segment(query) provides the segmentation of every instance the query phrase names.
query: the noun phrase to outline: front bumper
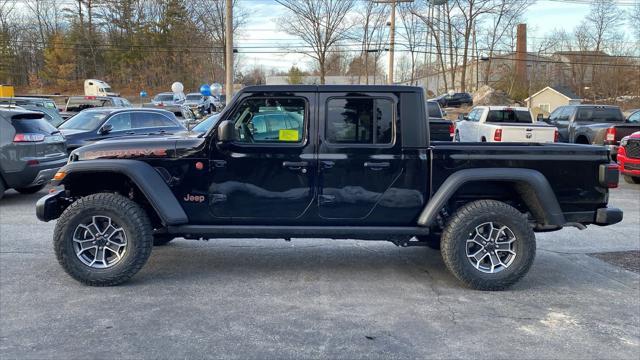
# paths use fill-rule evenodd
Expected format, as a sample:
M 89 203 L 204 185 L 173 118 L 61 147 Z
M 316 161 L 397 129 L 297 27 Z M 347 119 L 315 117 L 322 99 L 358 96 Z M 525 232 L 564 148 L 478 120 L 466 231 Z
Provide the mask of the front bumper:
M 623 211 L 617 208 L 601 208 L 596 211 L 595 225 L 603 226 L 612 225 L 621 222 L 623 218 Z
M 618 165 L 622 174 L 632 176 L 640 176 L 640 159 L 632 158 L 627 157 L 625 153 L 621 151 L 618 155 L 617 160 Z
M 63 189 L 58 189 L 39 199 L 36 204 L 36 215 L 39 220 L 46 222 L 58 218 L 64 210 L 69 203 L 66 198 L 66 191 Z

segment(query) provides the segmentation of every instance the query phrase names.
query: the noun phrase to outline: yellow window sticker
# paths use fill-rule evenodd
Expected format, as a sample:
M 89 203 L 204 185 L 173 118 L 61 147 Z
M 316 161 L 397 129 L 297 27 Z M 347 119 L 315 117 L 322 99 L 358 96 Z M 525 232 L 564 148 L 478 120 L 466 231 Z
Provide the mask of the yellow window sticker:
M 281 129 L 280 131 L 279 129 L 279 141 L 299 141 L 299 135 L 298 130 Z

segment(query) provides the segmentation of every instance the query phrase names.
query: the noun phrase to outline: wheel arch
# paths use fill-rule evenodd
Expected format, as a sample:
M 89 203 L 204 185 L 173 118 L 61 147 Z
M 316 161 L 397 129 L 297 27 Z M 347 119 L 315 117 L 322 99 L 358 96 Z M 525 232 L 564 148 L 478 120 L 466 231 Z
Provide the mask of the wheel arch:
M 52 185 L 64 185 L 66 190 L 70 191 L 71 196 L 82 196 L 97 192 L 110 191 L 115 191 L 127 196 L 130 189 L 138 193 L 154 212 L 160 222 L 165 226 L 186 224 L 188 220 L 186 213 L 161 175 L 150 165 L 142 161 L 130 160 L 91 160 L 71 163 L 58 170 L 67 174 L 61 181 L 52 181 Z
M 475 183 L 495 182 L 509 184 L 533 216 L 539 224 L 551 226 L 563 226 L 566 222 L 558 201 L 546 177 L 538 171 L 529 169 L 513 168 L 481 168 L 477 169 L 467 169 L 458 171 L 449 176 L 431 198 L 419 216 L 417 222 L 419 226 L 434 226 L 439 213 L 456 194 L 467 185 Z

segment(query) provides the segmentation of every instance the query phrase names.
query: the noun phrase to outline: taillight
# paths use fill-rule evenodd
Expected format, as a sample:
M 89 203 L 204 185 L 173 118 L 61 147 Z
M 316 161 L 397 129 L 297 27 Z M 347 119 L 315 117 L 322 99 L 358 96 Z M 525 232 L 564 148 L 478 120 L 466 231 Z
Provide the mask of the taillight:
M 494 141 L 499 142 L 501 141 L 502 137 L 502 129 L 496 129 L 494 135 Z
M 558 142 L 559 140 L 559 132 L 560 131 L 556 130 L 554 132 L 554 142 Z
M 599 181 L 602 186 L 609 188 L 617 188 L 619 180 L 619 168 L 618 164 L 614 163 L 610 163 L 608 164 L 604 164 L 600 165 L 599 174 Z
M 451 137 L 453 137 L 455 132 L 455 127 L 453 123 L 449 125 L 449 133 Z
M 616 134 L 616 128 L 614 127 L 609 127 L 606 132 L 605 141 L 611 143 L 615 142 Z
M 44 141 L 45 137 L 46 136 L 42 134 L 30 133 L 19 133 L 14 136 L 13 142 L 39 142 Z

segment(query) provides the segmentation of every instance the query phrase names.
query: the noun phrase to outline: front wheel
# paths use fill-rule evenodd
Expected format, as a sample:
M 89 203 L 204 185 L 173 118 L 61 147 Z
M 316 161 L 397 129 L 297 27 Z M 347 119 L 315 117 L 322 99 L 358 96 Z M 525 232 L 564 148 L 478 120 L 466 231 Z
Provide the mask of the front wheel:
M 108 193 L 98 193 L 81 198 L 69 206 L 59 218 L 54 231 L 54 250 L 59 263 L 68 274 L 78 281 L 91 286 L 107 286 L 116 285 L 128 280 L 140 270 L 150 256 L 153 243 L 152 227 L 144 210 L 136 203 L 121 195 Z
M 625 175 L 623 176 L 625 181 L 626 182 L 630 184 L 640 184 L 640 177 L 636 176 L 633 176 Z
M 471 288 L 482 290 L 502 290 L 512 285 L 521 279 L 529 270 L 535 258 L 536 248 L 535 236 L 527 220 L 526 216 L 508 204 L 493 200 L 481 200 L 466 204 L 458 210 L 449 220 L 443 232 L 441 243 L 441 251 L 445 264 L 454 276 Z

